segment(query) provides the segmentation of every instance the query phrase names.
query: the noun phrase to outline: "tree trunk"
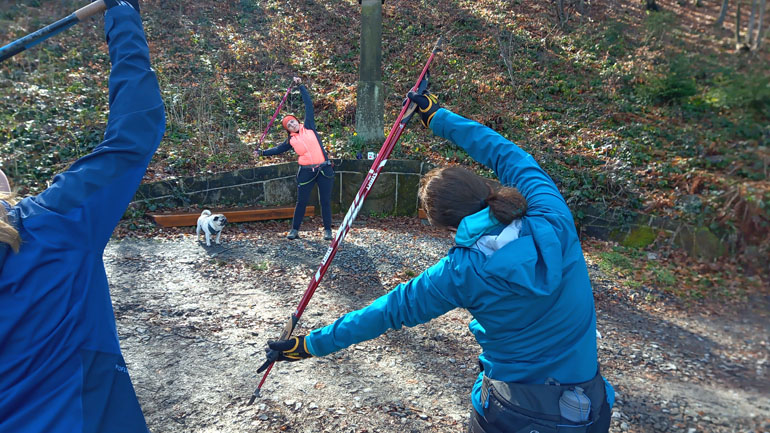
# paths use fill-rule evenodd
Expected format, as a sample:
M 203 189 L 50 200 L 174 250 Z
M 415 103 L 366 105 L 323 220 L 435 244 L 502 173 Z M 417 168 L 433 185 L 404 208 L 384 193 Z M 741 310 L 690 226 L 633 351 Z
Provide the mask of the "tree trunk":
M 764 16 L 764 12 L 766 8 L 766 0 L 761 0 L 760 2 L 757 28 L 756 39 L 754 43 L 753 50 L 757 51 L 760 49 L 763 37 L 767 35 L 762 35 L 762 27 Z
M 741 18 L 741 1 L 743 0 L 738 0 L 737 4 L 737 8 L 735 26 L 735 39 L 736 49 L 740 49 L 739 48 L 741 44 L 740 32 Z
M 747 29 L 746 36 L 746 40 L 745 44 L 750 48 L 753 44 L 753 37 L 754 31 L 755 17 L 757 6 L 757 0 L 753 0 L 751 6 L 751 10 Z
M 556 12 L 560 27 L 562 27 L 565 25 L 567 21 L 567 17 L 564 6 L 564 0 L 554 0 L 554 4 L 556 9 Z
M 659 11 L 660 9 L 658 5 L 656 4 L 656 0 L 645 0 L 646 2 L 646 10 L 653 11 Z
M 720 12 L 720 14 L 715 24 L 717 28 L 721 28 L 723 25 L 724 20 L 726 16 L 728 5 L 729 0 L 723 0 Z
M 362 142 L 363 148 L 376 150 L 384 140 L 384 92 L 382 80 L 382 0 L 362 0 L 359 78 L 356 108 L 356 131 Z

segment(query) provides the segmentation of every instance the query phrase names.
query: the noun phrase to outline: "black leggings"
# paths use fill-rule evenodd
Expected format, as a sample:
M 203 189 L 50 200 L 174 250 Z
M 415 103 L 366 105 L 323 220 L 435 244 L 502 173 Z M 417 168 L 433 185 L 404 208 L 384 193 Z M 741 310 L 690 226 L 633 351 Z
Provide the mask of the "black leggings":
M 309 198 L 314 185 L 317 184 L 319 190 L 321 211 L 324 227 L 327 230 L 331 229 L 331 194 L 334 181 L 334 169 L 328 165 L 314 171 L 311 167 L 300 166 L 297 176 L 298 192 L 296 205 L 293 219 L 292 228 L 298 231 L 302 223 Z

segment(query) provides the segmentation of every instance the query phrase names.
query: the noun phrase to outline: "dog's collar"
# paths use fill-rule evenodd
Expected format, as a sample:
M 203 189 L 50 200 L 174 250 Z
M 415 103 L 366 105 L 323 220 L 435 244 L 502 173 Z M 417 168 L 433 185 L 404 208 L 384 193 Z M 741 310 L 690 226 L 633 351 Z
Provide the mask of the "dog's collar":
M 211 223 L 209 221 L 208 226 L 208 228 L 210 233 L 216 233 L 221 231 L 213 227 Z

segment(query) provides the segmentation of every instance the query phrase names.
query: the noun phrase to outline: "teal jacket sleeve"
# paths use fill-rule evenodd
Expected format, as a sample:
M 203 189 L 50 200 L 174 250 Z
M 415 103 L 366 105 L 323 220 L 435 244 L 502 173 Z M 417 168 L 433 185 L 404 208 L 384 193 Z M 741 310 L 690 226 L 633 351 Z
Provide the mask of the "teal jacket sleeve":
M 131 7 L 114 7 L 105 14 L 105 30 L 112 67 L 109 79 L 109 116 L 103 141 L 89 154 L 79 159 L 66 171 L 54 177 L 52 185 L 34 199 L 42 211 L 53 213 L 73 222 L 67 227 L 85 245 L 95 248 L 103 248 L 132 198 L 165 131 L 165 119 L 164 108 L 155 72 L 151 69 L 148 48 L 139 15 Z
M 494 171 L 503 185 L 515 186 L 528 201 L 528 215 L 539 212 L 564 215 L 572 220 L 571 214 L 561 194 L 552 179 L 535 161 L 532 156 L 490 128 L 441 108 L 437 111 L 430 124 L 435 135 L 448 139 L 468 152 L 471 157 Z
M 458 307 L 462 307 L 465 302 L 461 294 L 461 279 L 457 277 L 455 267 L 450 257 L 445 257 L 409 282 L 400 284 L 387 294 L 377 299 L 368 306 L 344 315 L 328 326 L 314 330 L 306 338 L 308 349 L 314 356 L 323 356 L 357 343 L 378 337 L 389 329 L 399 329 L 403 326 L 411 327 L 426 322 Z

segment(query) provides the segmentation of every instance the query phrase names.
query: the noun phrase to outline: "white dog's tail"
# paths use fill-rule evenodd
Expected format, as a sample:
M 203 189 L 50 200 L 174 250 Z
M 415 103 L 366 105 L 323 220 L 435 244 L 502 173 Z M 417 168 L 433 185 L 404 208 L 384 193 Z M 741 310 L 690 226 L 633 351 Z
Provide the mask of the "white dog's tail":
M 201 216 L 208 216 L 212 214 L 210 210 L 207 209 L 205 210 L 201 213 Z

